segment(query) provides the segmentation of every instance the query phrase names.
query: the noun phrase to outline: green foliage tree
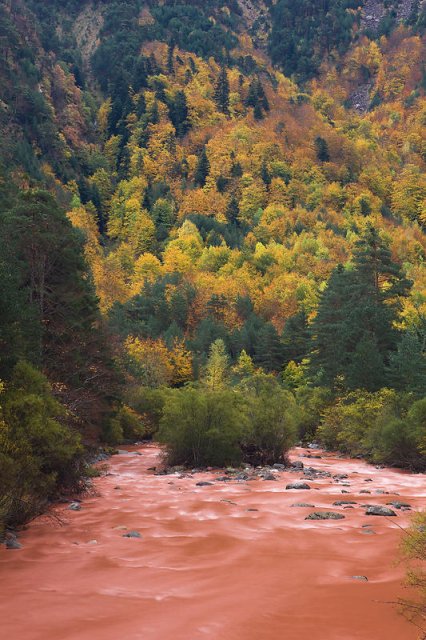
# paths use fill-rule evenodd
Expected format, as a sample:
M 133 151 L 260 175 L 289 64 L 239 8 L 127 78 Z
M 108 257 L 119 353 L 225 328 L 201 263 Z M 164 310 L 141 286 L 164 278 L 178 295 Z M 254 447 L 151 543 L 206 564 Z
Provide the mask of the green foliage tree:
M 294 396 L 288 391 L 281 387 L 273 376 L 260 373 L 243 380 L 239 386 L 239 390 L 243 395 L 248 426 L 245 432 L 242 445 L 244 453 L 244 459 L 256 465 L 261 464 L 270 464 L 283 461 L 288 450 L 295 442 L 297 430 L 297 414 Z
M 83 451 L 79 435 L 63 424 L 66 414 L 65 408 L 53 397 L 51 389 L 45 377 L 28 363 L 20 362 L 14 368 L 11 379 L 0 397 L 0 466 L 0 528 L 21 524 L 44 509 L 48 501 L 56 497 L 59 491 L 77 491 L 84 475 Z
M 238 397 L 231 391 L 219 390 L 202 390 L 190 388 L 183 388 L 172 392 L 167 397 L 158 437 L 167 446 L 168 460 L 169 464 L 180 464 L 196 467 L 211 465 L 222 466 L 232 464 L 238 464 L 241 460 L 241 452 L 239 445 L 242 432 L 241 412 L 238 408 Z
M 212 344 L 210 348 L 209 357 L 206 365 L 204 377 L 204 384 L 209 388 L 215 390 L 223 388 L 227 381 L 229 373 L 229 358 L 224 341 L 221 339 L 217 339 Z

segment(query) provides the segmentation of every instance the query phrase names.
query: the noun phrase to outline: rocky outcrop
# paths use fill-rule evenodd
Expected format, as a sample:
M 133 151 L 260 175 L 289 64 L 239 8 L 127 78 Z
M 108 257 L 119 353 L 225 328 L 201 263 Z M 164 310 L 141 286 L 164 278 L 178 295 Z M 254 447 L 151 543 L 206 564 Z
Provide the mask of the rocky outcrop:
M 86 72 L 90 71 L 90 62 L 91 58 L 99 44 L 99 35 L 104 22 L 102 11 L 98 6 L 88 3 L 79 14 L 76 19 L 73 26 L 73 32 L 76 39 Z
M 377 32 L 379 26 L 381 21 L 386 15 L 387 11 L 383 0 L 365 0 L 363 6 L 361 14 L 361 29 L 367 29 L 373 32 Z M 408 19 L 410 15 L 413 6 L 414 0 L 399 0 L 396 9 L 396 18 L 397 22 L 402 22 Z
M 268 38 L 271 27 L 270 14 L 268 8 L 263 0 L 237 0 L 247 26 L 247 27 L 251 34 L 255 44 L 258 48 L 266 50 L 268 42 Z

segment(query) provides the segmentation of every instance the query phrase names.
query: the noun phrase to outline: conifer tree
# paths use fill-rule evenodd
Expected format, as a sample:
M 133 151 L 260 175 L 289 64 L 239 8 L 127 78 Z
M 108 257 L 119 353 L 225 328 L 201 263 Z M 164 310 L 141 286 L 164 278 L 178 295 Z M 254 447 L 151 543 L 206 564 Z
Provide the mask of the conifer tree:
M 173 100 L 169 104 L 169 112 L 170 118 L 176 130 L 176 135 L 180 137 L 184 136 L 188 131 L 190 127 L 190 123 L 188 119 L 189 114 L 186 96 L 184 91 L 178 90 L 175 95 Z
M 320 301 L 318 312 L 313 324 L 314 348 L 312 355 L 312 365 L 322 372 L 322 380 L 331 386 L 339 376 L 346 380 L 345 384 L 351 388 L 360 386 L 373 391 L 386 384 L 386 370 L 391 353 L 396 351 L 398 340 L 398 331 L 394 328 L 401 306 L 401 299 L 408 294 L 411 284 L 405 277 L 400 266 L 392 261 L 390 250 L 382 240 L 374 228 L 369 228 L 362 238 L 356 243 L 352 270 L 345 270 L 340 266 L 336 268 Z M 364 375 L 362 361 L 366 361 Z M 376 369 L 373 375 L 371 368 Z
M 294 361 L 298 364 L 309 355 L 311 344 L 311 333 L 306 314 L 304 310 L 298 313 L 287 320 L 281 337 L 283 348 L 283 355 L 286 362 Z
M 319 136 L 315 137 L 315 146 L 317 158 L 320 162 L 330 162 L 330 157 L 327 143 L 325 139 Z
M 169 42 L 167 52 L 167 69 L 170 74 L 174 74 L 174 55 L 175 43 L 173 40 Z
M 270 323 L 265 323 L 259 332 L 257 337 L 257 341 L 255 349 L 255 359 L 256 363 L 262 366 L 266 371 L 280 371 L 283 363 L 283 351 L 279 336 L 274 326 Z
M 399 342 L 397 352 L 391 354 L 390 358 L 389 373 L 389 381 L 391 386 L 401 391 L 409 391 L 419 395 L 424 394 L 426 387 L 426 354 L 422 351 L 422 346 L 418 337 L 415 333 L 409 331 L 404 334 Z
M 206 184 L 206 180 L 210 170 L 210 165 L 207 154 L 205 145 L 202 151 L 198 159 L 198 160 L 194 175 L 194 181 L 196 185 L 202 187 Z
M 220 111 L 226 115 L 229 115 L 230 93 L 230 89 L 228 76 L 226 68 L 224 65 L 222 65 L 217 81 L 214 88 L 214 99 Z

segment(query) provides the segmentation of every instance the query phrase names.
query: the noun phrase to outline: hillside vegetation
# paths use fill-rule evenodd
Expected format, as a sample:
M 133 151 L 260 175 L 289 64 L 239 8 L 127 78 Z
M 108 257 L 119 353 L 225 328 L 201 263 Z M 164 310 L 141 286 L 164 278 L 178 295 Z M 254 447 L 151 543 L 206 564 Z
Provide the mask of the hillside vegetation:
M 381 462 L 425 470 L 426 441 L 426 192 L 425 3 L 333 1 L 219 2 L 66 1 L 0 0 L 0 153 L 1 157 L 0 262 L 0 344 L 1 412 L 0 519 L 9 524 L 26 518 L 60 491 L 76 489 L 87 470 L 86 447 L 158 434 L 175 464 L 238 463 L 242 458 L 264 463 L 280 459 L 297 439 L 319 438 L 325 445 Z

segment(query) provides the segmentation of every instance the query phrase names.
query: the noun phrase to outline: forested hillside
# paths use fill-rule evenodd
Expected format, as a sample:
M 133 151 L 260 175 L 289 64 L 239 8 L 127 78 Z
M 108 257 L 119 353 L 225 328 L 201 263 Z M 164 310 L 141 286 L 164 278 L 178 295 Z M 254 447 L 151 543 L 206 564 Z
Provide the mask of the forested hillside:
M 425 470 L 426 430 L 426 134 L 426 3 L 341 0 L 190 2 L 0 0 L 0 244 L 0 377 L 2 381 L 0 436 L 0 523 L 23 520 L 62 490 L 75 489 L 86 469 L 86 446 L 140 438 L 158 431 L 175 463 L 199 464 L 278 460 L 295 440 L 318 438 L 328 446 L 386 463 Z

